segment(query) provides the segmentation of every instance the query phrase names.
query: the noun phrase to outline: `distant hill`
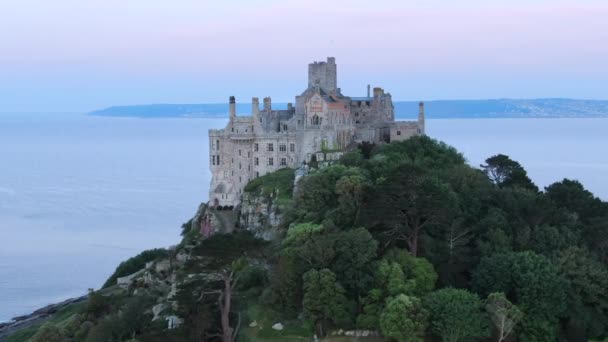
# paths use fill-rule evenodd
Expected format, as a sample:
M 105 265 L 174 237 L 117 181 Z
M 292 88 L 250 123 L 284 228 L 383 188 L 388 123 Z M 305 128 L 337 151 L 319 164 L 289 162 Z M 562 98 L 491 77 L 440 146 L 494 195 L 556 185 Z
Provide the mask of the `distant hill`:
M 551 99 L 491 99 L 487 100 L 441 100 L 425 102 L 427 118 L 566 118 L 589 118 L 608 117 L 608 101 L 600 100 Z M 224 118 L 228 116 L 228 103 L 215 104 L 156 104 L 150 105 L 116 106 L 92 112 L 90 115 L 120 117 L 163 118 L 180 117 L 217 118 Z M 394 101 L 397 119 L 417 118 L 418 101 Z M 237 108 L 237 114 L 247 114 L 251 112 L 251 103 L 238 103 Z M 282 109 L 287 107 L 287 103 L 273 103 L 273 108 Z

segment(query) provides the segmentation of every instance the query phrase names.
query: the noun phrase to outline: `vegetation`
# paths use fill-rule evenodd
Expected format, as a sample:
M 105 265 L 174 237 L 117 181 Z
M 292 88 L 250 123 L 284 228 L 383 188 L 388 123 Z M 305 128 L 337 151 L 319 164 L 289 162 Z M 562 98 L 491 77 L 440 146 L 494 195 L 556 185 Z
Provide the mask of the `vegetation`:
M 196 230 L 189 231 L 188 254 L 191 258 L 175 274 L 178 280 L 175 314 L 185 320 L 181 327 L 171 330 L 150 320 L 150 289 L 130 289 L 126 294 L 108 295 L 93 292 L 83 310 L 73 318 L 78 324 L 56 324 L 36 332 L 53 336 L 58 332 L 77 341 L 122 341 L 135 338 L 140 341 L 272 341 L 308 339 L 314 334 L 321 338 L 337 330 L 370 329 L 396 341 L 509 341 L 604 340 L 608 335 L 608 223 L 608 204 L 595 197 L 578 182 L 565 179 L 540 190 L 531 182 L 522 166 L 505 155 L 492 156 L 479 170 L 466 164 L 462 155 L 449 146 L 426 137 L 415 137 L 406 141 L 377 146 L 366 144 L 347 154 L 340 161 L 313 171 L 301 179 L 293 192 L 293 170 L 284 169 L 251 182 L 245 191 L 284 198 L 282 232 L 274 242 L 261 241 L 244 230 L 205 239 L 192 237 Z M 118 268 L 115 277 L 138 271 L 147 261 L 166 254 L 139 256 Z M 280 321 L 283 331 L 270 328 Z
M 119 265 L 115 271 L 106 281 L 103 286 L 103 289 L 116 284 L 116 280 L 121 277 L 127 276 L 136 272 L 144 268 L 146 263 L 161 258 L 168 256 L 168 251 L 165 249 L 154 249 L 148 250 L 142 252 L 136 256 L 129 259 L 123 262 Z
M 294 182 L 295 172 L 293 169 L 287 168 L 283 168 L 273 173 L 267 174 L 256 178 L 251 181 L 245 186 L 244 191 L 252 193 L 259 191 L 266 196 L 276 195 L 279 199 L 290 199 L 292 196 Z

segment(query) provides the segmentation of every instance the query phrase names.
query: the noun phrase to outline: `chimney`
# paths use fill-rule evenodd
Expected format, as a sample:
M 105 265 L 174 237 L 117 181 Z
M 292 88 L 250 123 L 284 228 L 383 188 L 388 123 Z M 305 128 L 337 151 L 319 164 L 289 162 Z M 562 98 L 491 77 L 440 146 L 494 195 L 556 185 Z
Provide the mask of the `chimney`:
M 229 100 L 230 116 L 231 119 L 235 117 L 236 117 L 236 105 L 235 98 L 234 96 L 230 96 Z
M 371 87 L 369 83 L 367 86 L 367 97 L 369 98 L 371 94 Z
M 419 106 L 418 123 L 421 133 L 424 134 L 425 122 L 425 113 L 424 102 L 420 101 Z
M 266 97 L 263 99 L 264 103 L 264 110 L 266 111 L 270 111 L 272 110 L 271 105 L 271 97 Z
M 258 116 L 259 112 L 259 98 L 257 97 L 253 97 L 252 100 L 252 108 L 251 112 L 253 117 L 254 117 Z

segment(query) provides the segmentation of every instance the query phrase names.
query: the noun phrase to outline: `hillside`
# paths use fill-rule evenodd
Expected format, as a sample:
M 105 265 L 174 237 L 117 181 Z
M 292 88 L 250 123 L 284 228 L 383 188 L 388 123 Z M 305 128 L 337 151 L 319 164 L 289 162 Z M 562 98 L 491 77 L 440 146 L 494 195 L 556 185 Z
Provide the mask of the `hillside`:
M 594 100 L 559 99 L 490 99 L 486 100 L 447 100 L 425 101 L 427 118 L 566 118 L 589 118 L 608 117 L 608 101 Z M 224 118 L 228 116 L 228 104 L 218 103 L 214 104 L 161 104 L 149 105 L 117 106 L 95 111 L 89 114 L 99 116 L 152 118 L 175 117 Z M 418 101 L 394 101 L 395 111 L 398 119 L 411 119 L 416 118 L 418 107 Z M 250 113 L 251 103 L 237 103 L 237 113 L 242 114 Z M 282 109 L 287 107 L 287 103 L 273 103 L 273 108 Z
M 201 205 L 194 217 L 182 226 L 183 241 L 175 248 L 145 252 L 121 264 L 102 290 L 90 293 L 88 301 L 61 320 L 52 320 L 37 331 L 30 330 L 31 342 L 90 341 L 312 341 L 315 336 L 324 341 L 495 341 L 516 339 L 520 341 L 601 340 L 608 337 L 608 207 L 576 181 L 564 179 L 541 190 L 532 183 L 522 165 L 504 155 L 491 156 L 479 169 L 468 166 L 458 150 L 425 136 L 380 146 L 365 144 L 336 162 L 323 162 L 296 170 L 283 169 L 256 179 L 245 190 L 243 205 L 235 211 Z

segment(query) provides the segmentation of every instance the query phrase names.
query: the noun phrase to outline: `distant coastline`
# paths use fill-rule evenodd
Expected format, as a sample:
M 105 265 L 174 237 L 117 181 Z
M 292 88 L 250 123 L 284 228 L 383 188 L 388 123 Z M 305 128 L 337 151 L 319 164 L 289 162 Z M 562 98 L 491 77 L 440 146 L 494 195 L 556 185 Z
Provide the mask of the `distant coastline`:
M 490 99 L 486 100 L 445 100 L 425 101 L 427 112 L 427 118 L 433 119 L 492 118 L 608 118 L 608 100 L 549 99 Z M 210 103 L 208 104 L 154 104 L 148 105 L 114 106 L 90 112 L 89 115 L 109 117 L 169 118 L 228 118 L 228 103 Z M 418 101 L 394 101 L 395 111 L 399 119 L 415 118 L 417 114 Z M 237 103 L 237 114 L 249 114 L 251 109 L 251 103 Z M 287 103 L 273 103 L 273 108 L 287 108 Z

